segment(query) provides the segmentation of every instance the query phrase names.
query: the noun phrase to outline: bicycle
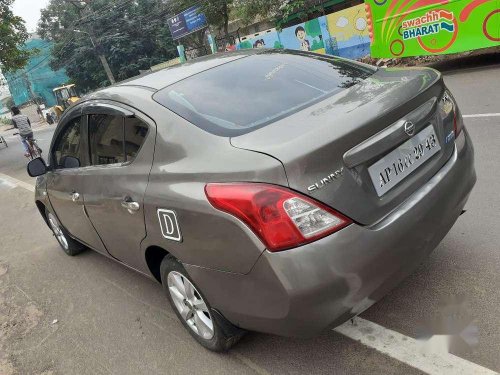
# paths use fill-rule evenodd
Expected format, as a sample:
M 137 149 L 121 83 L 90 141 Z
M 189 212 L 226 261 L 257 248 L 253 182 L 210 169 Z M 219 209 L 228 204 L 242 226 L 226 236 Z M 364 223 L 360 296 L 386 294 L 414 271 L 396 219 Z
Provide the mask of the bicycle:
M 3 145 L 6 149 L 8 146 L 7 142 L 3 136 L 0 136 L 0 145 Z
M 37 159 L 35 158 L 41 157 L 42 153 L 42 149 L 38 146 L 36 139 L 32 137 L 25 139 L 27 143 L 28 147 L 28 155 L 25 156 L 30 160 Z M 12 135 L 19 135 L 19 133 L 15 133 Z

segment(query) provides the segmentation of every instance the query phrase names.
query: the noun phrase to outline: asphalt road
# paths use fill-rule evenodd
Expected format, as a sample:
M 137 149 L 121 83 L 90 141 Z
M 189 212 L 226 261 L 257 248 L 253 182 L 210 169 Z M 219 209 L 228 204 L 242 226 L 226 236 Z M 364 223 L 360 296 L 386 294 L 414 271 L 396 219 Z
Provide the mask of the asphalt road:
M 196 344 L 176 319 L 158 284 L 92 251 L 70 258 L 62 252 L 41 219 L 33 203 L 33 193 L 3 180 L 0 176 L 0 374 L 187 374 L 248 374 L 303 374 L 419 374 L 423 373 L 390 354 L 384 354 L 334 331 L 329 331 L 314 339 L 300 340 L 250 333 L 228 354 L 212 354 Z M 500 147 L 500 116 L 466 117 L 466 124 L 475 145 L 478 181 L 467 205 L 467 210 L 435 251 L 417 270 L 389 295 L 362 314 L 362 318 L 411 338 L 420 337 L 442 326 L 459 321 L 468 328 L 461 338 L 456 334 L 449 339 L 451 354 L 491 370 L 500 371 L 500 180 L 498 154 Z M 448 66 L 445 80 L 457 99 L 464 115 L 491 114 L 500 113 L 500 64 L 484 59 L 464 66 Z M 15 138 L 8 138 L 9 149 L 0 149 L 0 173 L 34 184 L 26 174 L 21 145 Z M 35 132 L 41 148 L 47 150 L 54 127 Z

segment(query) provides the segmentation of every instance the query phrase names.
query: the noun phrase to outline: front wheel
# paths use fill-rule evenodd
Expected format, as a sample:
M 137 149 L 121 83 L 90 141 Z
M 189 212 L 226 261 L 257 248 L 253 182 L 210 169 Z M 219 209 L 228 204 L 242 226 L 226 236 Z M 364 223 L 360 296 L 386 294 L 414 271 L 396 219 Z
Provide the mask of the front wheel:
M 198 343 L 210 350 L 217 352 L 227 351 L 231 347 L 238 342 L 243 335 L 245 331 L 235 327 L 224 318 L 216 311 L 211 308 L 209 303 L 189 277 L 183 266 L 178 260 L 168 254 L 162 261 L 160 269 L 162 285 L 172 306 L 177 316 L 184 326 Z
M 74 256 L 80 253 L 85 250 L 85 246 L 70 237 L 54 215 L 46 209 L 46 214 L 47 220 L 52 231 L 62 249 L 66 254 L 70 256 Z
M 30 151 L 32 161 L 34 159 L 42 156 L 42 150 L 37 144 L 35 140 L 34 140 L 30 142 Z

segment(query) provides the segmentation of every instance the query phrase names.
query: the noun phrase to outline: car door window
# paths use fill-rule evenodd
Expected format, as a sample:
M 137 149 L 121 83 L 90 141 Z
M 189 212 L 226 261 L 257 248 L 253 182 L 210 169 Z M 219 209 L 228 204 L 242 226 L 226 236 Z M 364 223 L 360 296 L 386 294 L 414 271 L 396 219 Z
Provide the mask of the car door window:
M 101 114 L 89 115 L 89 132 L 90 158 L 92 165 L 101 165 L 121 163 L 125 162 L 124 141 L 124 117 L 118 116 Z
M 125 145 L 126 161 L 129 162 L 134 160 L 138 153 L 147 135 L 148 131 L 148 126 L 144 122 L 139 119 L 135 117 L 125 118 Z
M 69 121 L 60 134 L 52 152 L 52 161 L 57 168 L 73 168 L 78 166 L 74 163 L 65 163 L 65 160 L 70 157 L 79 161 L 80 159 L 81 137 L 81 127 L 82 119 L 80 116 Z

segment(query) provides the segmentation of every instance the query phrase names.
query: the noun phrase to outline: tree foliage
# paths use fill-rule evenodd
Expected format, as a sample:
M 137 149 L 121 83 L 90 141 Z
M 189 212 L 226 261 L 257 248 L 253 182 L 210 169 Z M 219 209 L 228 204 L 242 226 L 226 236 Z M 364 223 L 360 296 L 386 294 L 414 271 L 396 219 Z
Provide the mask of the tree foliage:
M 290 16 L 296 15 L 303 20 L 307 20 L 310 13 L 315 12 L 315 8 L 322 5 L 322 0 L 235 0 L 234 4 L 235 8 L 235 16 L 241 20 L 246 25 L 253 23 L 258 18 L 264 19 L 269 18 L 274 19 L 278 28 L 282 27 Z
M 297 9 L 303 7 L 306 0 L 214 0 L 197 2 L 193 0 L 170 0 L 168 3 L 169 8 L 173 14 L 181 12 L 195 4 L 200 5 L 200 11 L 204 13 L 210 26 L 217 29 L 220 34 L 228 35 L 229 21 L 236 19 L 242 20 L 244 24 L 251 24 L 258 18 L 265 18 L 279 16 L 287 17 Z
M 165 22 L 167 11 L 162 2 L 157 0 L 99 0 L 72 2 L 68 0 L 50 0 L 48 6 L 42 10 L 38 30 L 41 37 L 53 41 L 51 67 L 55 69 L 65 68 L 68 75 L 81 91 L 87 91 L 110 84 L 96 52 L 104 54 L 117 81 L 123 80 L 138 75 L 141 70 L 146 70 L 154 65 L 177 56 L 176 48 Z M 89 35 L 93 36 L 95 48 Z
M 267 18 L 279 14 L 284 4 L 284 0 L 235 0 L 234 7 L 234 13 L 236 18 L 240 19 L 243 23 L 247 25 L 252 23 L 258 18 Z
M 0 65 L 3 71 L 14 71 L 23 68 L 26 64 L 30 56 L 30 52 L 22 49 L 22 46 L 28 37 L 28 34 L 24 22 L 22 18 L 14 15 L 11 9 L 14 0 L 0 0 Z

